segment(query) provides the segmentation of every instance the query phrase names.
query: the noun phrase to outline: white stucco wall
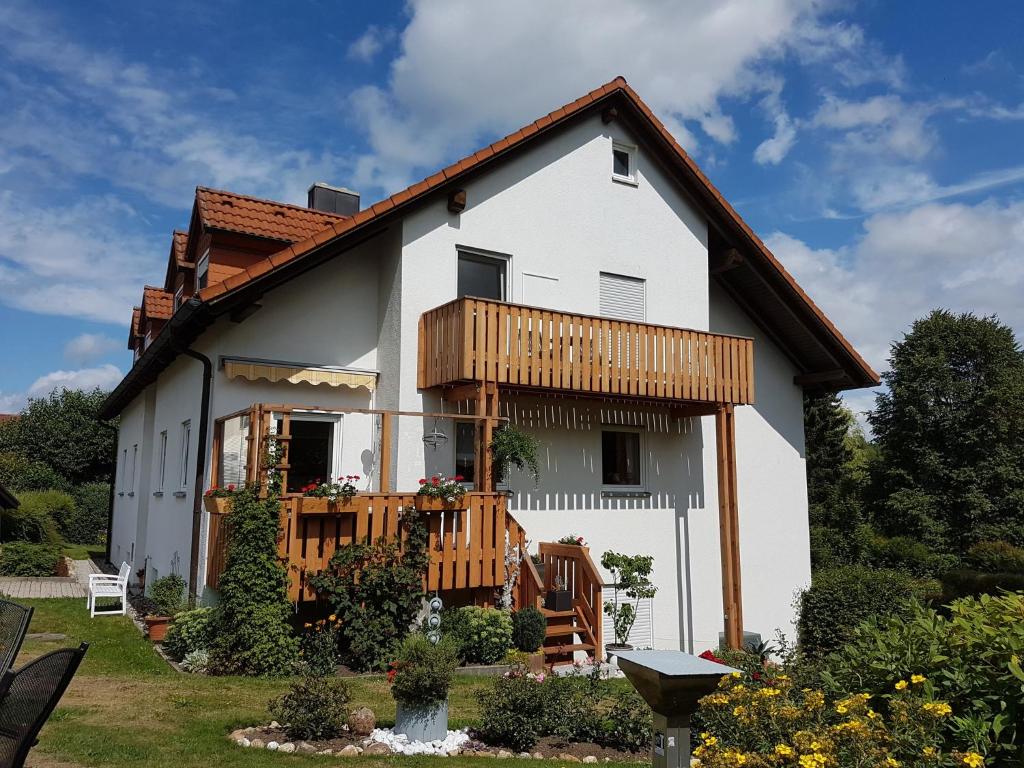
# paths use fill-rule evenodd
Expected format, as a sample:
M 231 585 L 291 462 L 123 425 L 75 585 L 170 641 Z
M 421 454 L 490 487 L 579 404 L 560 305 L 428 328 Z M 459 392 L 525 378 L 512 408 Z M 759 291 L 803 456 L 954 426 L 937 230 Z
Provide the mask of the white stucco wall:
M 131 468 L 131 458 L 133 446 L 141 443 L 145 413 L 145 396 L 141 395 L 124 409 L 120 416 L 117 455 L 118 465 L 115 478 L 115 489 L 112 527 L 110 533 L 110 558 L 118 566 L 123 560 L 133 564 L 133 546 L 135 542 L 139 508 L 138 503 L 139 497 L 138 493 L 130 495 L 127 489 L 131 486 L 128 478 Z M 137 486 L 140 468 L 136 468 L 136 477 L 135 482 Z M 127 461 L 123 458 L 127 450 Z

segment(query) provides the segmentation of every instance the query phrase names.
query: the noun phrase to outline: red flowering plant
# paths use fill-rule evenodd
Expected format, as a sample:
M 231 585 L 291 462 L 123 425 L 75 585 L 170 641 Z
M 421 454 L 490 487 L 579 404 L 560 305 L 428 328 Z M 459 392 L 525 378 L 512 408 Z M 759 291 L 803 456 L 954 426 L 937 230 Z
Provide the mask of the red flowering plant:
M 557 543 L 565 545 L 578 546 L 583 547 L 587 545 L 583 537 L 575 534 L 570 534 L 559 539 Z
M 464 477 L 459 474 L 450 479 L 443 475 L 435 475 L 428 479 L 424 478 L 419 479 L 420 487 L 417 494 L 440 499 L 448 503 L 456 503 L 465 493 L 465 488 L 462 484 Z
M 351 499 L 358 491 L 355 483 L 360 480 L 360 475 L 349 475 L 340 477 L 335 481 L 322 482 L 318 479 L 302 488 L 301 492 L 307 497 L 325 498 L 333 502 L 339 499 Z
M 238 490 L 235 484 L 228 484 L 226 487 L 212 486 L 204 493 L 204 497 L 211 498 L 219 498 L 233 496 Z

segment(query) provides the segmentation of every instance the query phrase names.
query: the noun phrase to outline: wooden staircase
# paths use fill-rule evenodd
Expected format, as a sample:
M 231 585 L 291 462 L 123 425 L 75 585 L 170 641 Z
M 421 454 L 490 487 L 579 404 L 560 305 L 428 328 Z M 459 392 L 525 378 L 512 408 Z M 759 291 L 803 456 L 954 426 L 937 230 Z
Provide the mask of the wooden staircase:
M 603 655 L 601 619 L 601 580 L 590 557 L 588 548 L 541 542 L 538 550 L 544 562 L 544 585 L 538 597 L 538 603 L 543 602 L 543 595 L 555 585 L 556 577 L 572 594 L 572 610 L 556 611 L 540 607 L 548 622 L 543 649 L 545 664 L 553 665 L 572 664 L 578 651 L 600 659 Z

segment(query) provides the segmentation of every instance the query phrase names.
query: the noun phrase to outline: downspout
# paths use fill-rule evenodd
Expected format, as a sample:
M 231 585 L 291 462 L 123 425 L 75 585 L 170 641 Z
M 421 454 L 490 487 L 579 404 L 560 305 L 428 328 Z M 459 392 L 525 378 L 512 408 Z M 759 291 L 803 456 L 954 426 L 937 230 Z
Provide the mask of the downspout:
M 189 604 L 195 606 L 197 599 L 197 586 L 199 575 L 199 557 L 203 503 L 203 491 L 205 484 L 205 468 L 207 456 L 207 442 L 213 375 L 213 364 L 207 356 L 192 349 L 186 348 L 181 350 L 182 353 L 199 361 L 203 366 L 203 383 L 201 399 L 201 408 L 197 439 L 197 453 L 195 479 L 193 490 L 194 497 L 189 580 Z
M 107 537 L 105 552 L 105 563 L 111 563 L 111 555 L 115 500 L 116 496 L 116 485 L 118 477 L 117 462 L 119 451 L 119 429 L 118 431 L 118 438 L 114 444 L 114 472 L 111 478 L 108 503 Z

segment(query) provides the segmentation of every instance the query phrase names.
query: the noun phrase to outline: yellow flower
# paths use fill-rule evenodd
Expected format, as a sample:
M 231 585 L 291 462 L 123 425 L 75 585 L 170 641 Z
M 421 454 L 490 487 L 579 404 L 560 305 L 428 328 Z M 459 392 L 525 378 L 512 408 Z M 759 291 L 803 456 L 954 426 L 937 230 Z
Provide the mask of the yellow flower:
M 747 756 L 738 750 L 730 749 L 722 753 L 723 759 L 736 765 L 741 766 L 747 762 Z
M 712 747 L 718 745 L 718 740 L 715 736 L 705 733 L 702 736 L 703 741 L 706 746 Z
M 944 702 L 927 702 L 922 707 L 925 712 L 937 717 L 942 717 L 949 716 L 952 712 L 950 705 Z
M 885 764 L 891 768 L 898 768 L 900 765 L 899 761 L 890 756 L 885 758 Z
M 312 627 L 312 624 L 308 622 L 304 624 L 304 628 L 308 629 Z
M 848 709 L 844 704 L 838 704 L 836 707 L 836 712 L 840 714 L 844 714 L 847 713 Z
M 699 745 L 693 749 L 692 754 L 693 756 L 698 758 L 702 756 L 705 752 L 705 748 L 703 745 Z
M 876 720 L 880 718 L 880 716 L 878 712 L 869 709 L 867 712 L 867 717 L 872 720 Z
M 769 698 L 774 697 L 780 695 L 780 690 L 776 688 L 770 687 L 766 687 L 758 690 L 758 695 L 762 697 Z
M 927 678 L 920 674 L 913 674 L 911 677 L 911 683 L 916 685 L 925 682 Z
M 733 710 L 733 715 L 737 717 L 743 715 L 745 711 L 745 707 L 741 706 L 736 706 Z
M 720 706 L 728 703 L 728 699 L 727 695 L 715 693 L 706 697 L 701 701 L 710 706 Z
M 937 749 L 933 746 L 929 746 L 922 749 L 922 755 L 927 758 L 934 758 L 937 754 Z
M 895 690 L 900 691 L 907 689 L 908 684 L 906 680 L 899 680 L 895 685 Z
M 815 753 L 802 755 L 799 759 L 800 768 L 823 768 L 827 762 L 827 758 L 819 752 L 813 752 Z
M 337 618 L 335 614 L 331 614 L 328 618 L 329 621 L 334 622 L 338 619 Z
M 816 741 L 812 741 L 810 745 L 810 749 L 815 752 L 817 752 L 821 750 L 821 745 L 820 743 Z
M 785 744 L 778 744 L 774 750 L 775 754 L 781 757 L 786 758 L 794 756 L 794 750 L 789 746 Z
M 975 752 L 968 752 L 961 757 L 962 762 L 970 768 L 979 768 L 984 765 L 984 760 L 983 756 Z
M 742 676 L 740 672 L 732 672 L 730 676 L 734 679 L 738 679 Z

